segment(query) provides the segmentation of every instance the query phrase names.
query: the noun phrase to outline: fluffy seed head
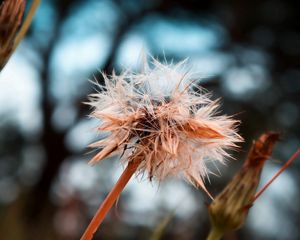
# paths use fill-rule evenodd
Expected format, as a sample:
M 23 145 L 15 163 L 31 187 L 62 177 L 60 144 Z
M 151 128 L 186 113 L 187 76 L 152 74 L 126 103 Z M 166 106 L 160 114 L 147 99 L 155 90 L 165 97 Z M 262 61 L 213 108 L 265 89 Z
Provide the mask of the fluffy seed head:
M 211 171 L 206 167 L 208 161 L 215 161 L 224 163 L 225 157 L 229 156 L 226 150 L 236 147 L 235 143 L 243 139 L 236 133 L 236 126 L 238 122 L 230 117 L 217 115 L 219 105 L 218 101 L 209 100 L 209 94 L 204 92 L 193 79 L 191 72 L 186 70 L 185 61 L 175 64 L 162 64 L 154 59 L 150 68 L 146 63 L 141 73 L 128 72 L 118 75 L 108 76 L 104 74 L 105 86 L 100 86 L 100 91 L 91 95 L 89 104 L 95 107 L 92 116 L 100 120 L 98 131 L 110 132 L 108 136 L 90 145 L 90 147 L 102 149 L 90 162 L 95 163 L 109 156 L 119 154 L 126 161 L 140 161 L 139 168 L 140 172 L 146 172 L 150 179 L 162 180 L 169 175 L 181 175 L 188 181 L 198 187 L 205 189 L 202 179 Z

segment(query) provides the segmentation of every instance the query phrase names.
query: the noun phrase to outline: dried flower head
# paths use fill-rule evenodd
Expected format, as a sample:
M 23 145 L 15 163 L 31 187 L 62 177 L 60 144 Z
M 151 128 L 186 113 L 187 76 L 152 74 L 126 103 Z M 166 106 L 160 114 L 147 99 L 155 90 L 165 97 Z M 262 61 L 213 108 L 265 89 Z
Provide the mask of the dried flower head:
M 227 116 L 216 116 L 219 105 L 218 101 L 209 100 L 209 94 L 204 92 L 192 78 L 191 72 L 186 70 L 185 61 L 175 64 L 164 65 L 153 59 L 151 69 L 146 63 L 142 73 L 126 72 L 118 76 L 114 74 L 108 78 L 104 73 L 105 87 L 100 86 L 100 92 L 92 94 L 90 103 L 94 108 L 92 116 L 102 121 L 97 130 L 111 132 L 107 137 L 90 145 L 91 147 L 103 149 L 90 161 L 95 163 L 109 156 L 120 154 L 126 162 L 139 162 L 138 170 L 143 173 L 147 172 L 150 179 L 162 180 L 169 175 L 181 175 L 191 183 L 204 189 L 203 178 L 210 172 L 206 165 L 208 161 L 216 161 L 224 163 L 225 157 L 229 156 L 226 150 L 237 147 L 235 143 L 241 141 L 241 137 L 236 132 L 237 121 Z
M 0 5 L 0 70 L 3 67 L 10 55 L 13 50 L 16 35 L 21 22 L 25 7 L 25 0 L 4 0 Z
M 236 131 L 237 121 L 225 116 L 216 116 L 217 110 L 219 106 L 218 101 L 209 100 L 209 95 L 202 90 L 192 78 L 191 72 L 185 70 L 184 62 L 173 65 L 164 65 L 153 59 L 151 69 L 145 62 L 144 71 L 138 74 L 131 72 L 126 72 L 118 76 L 114 74 L 109 77 L 103 74 L 105 86 L 99 86 L 101 91 L 92 95 L 90 103 L 94 108 L 92 116 L 102 121 L 97 130 L 111 133 L 106 137 L 89 146 L 102 149 L 90 162 L 95 163 L 109 156 L 120 154 L 127 163 L 126 168 L 113 188 L 102 203 L 80 240 L 90 240 L 117 199 L 131 177 L 136 171 L 148 173 L 150 180 L 154 178 L 160 180 L 169 175 L 183 175 L 189 182 L 203 189 L 207 192 L 203 183 L 203 177 L 210 172 L 206 166 L 207 161 L 215 161 L 224 162 L 224 157 L 229 156 L 225 150 L 236 147 L 235 143 L 242 140 Z
M 239 229 L 244 223 L 248 214 L 248 212 L 255 199 L 255 194 L 259 183 L 261 172 L 267 159 L 271 156 L 274 144 L 278 141 L 279 137 L 278 133 L 269 132 L 261 135 L 261 137 L 256 141 L 254 141 L 242 168 L 237 173 L 224 189 L 214 200 L 209 206 L 209 211 L 212 227 L 209 239 L 219 239 L 225 232 Z

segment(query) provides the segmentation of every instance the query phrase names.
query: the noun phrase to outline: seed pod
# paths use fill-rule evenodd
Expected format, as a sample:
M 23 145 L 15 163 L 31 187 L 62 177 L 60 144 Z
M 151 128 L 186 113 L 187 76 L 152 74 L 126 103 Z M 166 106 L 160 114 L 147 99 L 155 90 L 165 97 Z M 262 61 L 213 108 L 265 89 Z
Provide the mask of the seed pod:
M 225 188 L 214 200 L 209 207 L 209 212 L 212 226 L 215 232 L 217 232 L 221 235 L 226 232 L 239 229 L 244 223 L 251 205 L 252 206 L 257 187 L 260 179 L 262 169 L 266 160 L 270 157 L 274 143 L 279 139 L 279 133 L 265 133 L 258 140 L 254 142 L 246 160 L 242 168 L 234 177 Z M 210 238 L 213 239 L 220 239 L 218 238 Z

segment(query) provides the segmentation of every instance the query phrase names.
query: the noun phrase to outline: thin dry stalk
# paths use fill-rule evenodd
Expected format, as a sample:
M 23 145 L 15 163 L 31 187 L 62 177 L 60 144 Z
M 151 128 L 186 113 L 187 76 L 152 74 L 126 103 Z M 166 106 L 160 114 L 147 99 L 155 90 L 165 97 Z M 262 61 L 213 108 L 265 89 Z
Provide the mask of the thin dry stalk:
M 294 160 L 300 156 L 300 147 L 290 158 L 280 169 L 272 178 L 269 182 L 262 187 L 262 189 L 257 192 L 254 197 L 253 202 L 264 192 L 277 177 L 289 167 Z
M 136 171 L 139 165 L 139 163 L 135 162 L 129 162 L 128 165 L 111 191 L 100 206 L 98 210 L 81 238 L 81 240 L 90 240 L 94 237 L 93 236 L 103 221 L 108 212 L 116 201 L 126 185 L 132 176 Z
M 41 0 L 32 0 L 32 2 L 29 10 L 25 20 L 21 28 L 16 37 L 13 49 L 13 51 L 15 50 L 21 41 L 24 37 L 28 29 L 29 28 L 32 21 L 34 15 L 37 9 L 40 4 Z

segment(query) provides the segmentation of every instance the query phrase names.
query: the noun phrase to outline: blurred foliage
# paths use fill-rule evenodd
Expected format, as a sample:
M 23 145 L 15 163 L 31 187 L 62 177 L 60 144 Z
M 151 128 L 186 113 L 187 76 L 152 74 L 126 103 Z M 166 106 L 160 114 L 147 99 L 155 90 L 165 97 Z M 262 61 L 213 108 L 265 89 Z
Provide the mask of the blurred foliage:
M 90 156 L 85 146 L 96 137 L 93 132 L 96 123 L 87 118 L 90 109 L 82 103 L 93 90 L 93 85 L 86 80 L 95 78 L 102 82 L 99 70 L 109 73 L 114 69 L 119 72 L 128 67 L 138 68 L 138 58 L 142 49 L 161 59 L 177 61 L 188 57 L 194 69 L 203 80 L 203 86 L 213 92 L 213 98 L 222 97 L 222 113 L 235 114 L 241 121 L 240 132 L 246 140 L 240 152 L 234 154 L 237 159 L 241 159 L 254 138 L 266 130 L 277 130 L 283 133 L 283 138 L 275 150 L 274 159 L 286 160 L 300 144 L 299 112 L 300 88 L 300 26 L 299 22 L 300 2 L 295 0 L 232 1 L 160 0 L 149 1 L 127 0 L 44 0 L 36 14 L 29 33 L 0 76 L 0 233 L 5 239 L 78 239 L 97 207 L 121 171 L 116 171 L 118 161 L 108 160 L 93 168 L 86 165 Z M 161 239 L 205 239 L 209 230 L 208 216 L 202 192 L 177 183 L 153 187 L 158 196 L 155 201 L 149 197 L 150 185 L 142 191 L 138 186 L 143 184 L 129 185 L 95 239 L 149 239 L 157 223 L 176 205 L 181 204 Z M 296 163 L 259 200 L 251 211 L 246 226 L 236 234 L 228 236 L 224 239 L 286 239 L 293 240 L 299 239 L 300 207 L 295 201 L 300 194 L 297 187 L 300 180 L 296 173 L 300 165 Z M 212 177 L 208 187 L 215 196 L 241 164 L 241 160 L 228 163 L 227 167 L 219 166 L 223 177 Z M 263 181 L 270 177 L 274 168 L 279 167 L 278 162 L 272 161 L 266 167 Z

